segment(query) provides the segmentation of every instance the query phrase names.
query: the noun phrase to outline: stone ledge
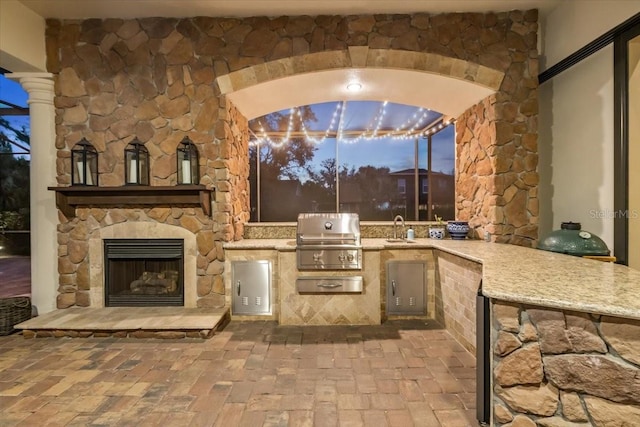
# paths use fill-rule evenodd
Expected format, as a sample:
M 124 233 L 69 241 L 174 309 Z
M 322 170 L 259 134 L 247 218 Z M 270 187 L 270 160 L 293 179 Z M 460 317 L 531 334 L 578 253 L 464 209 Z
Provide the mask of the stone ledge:
M 218 331 L 222 330 L 230 321 L 230 308 L 213 309 L 173 307 L 113 307 L 111 308 L 74 308 L 59 310 L 36 317 L 16 325 L 16 329 L 22 329 L 24 338 L 31 338 L 52 337 L 56 338 L 67 337 L 75 338 L 102 337 L 127 338 L 150 338 L 169 339 L 192 338 L 210 338 Z

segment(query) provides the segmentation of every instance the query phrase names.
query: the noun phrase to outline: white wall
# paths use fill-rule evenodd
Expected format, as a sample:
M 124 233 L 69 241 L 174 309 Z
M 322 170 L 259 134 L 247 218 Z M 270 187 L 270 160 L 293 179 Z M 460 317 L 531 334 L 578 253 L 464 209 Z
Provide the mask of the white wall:
M 16 0 L 0 0 L 0 66 L 12 72 L 39 72 L 46 70 L 45 29 L 45 20 Z
M 630 75 L 629 90 L 629 137 L 629 163 L 635 167 L 629 167 L 629 248 L 628 265 L 633 268 L 640 269 L 640 166 L 640 122 L 640 79 L 640 35 L 629 43 L 630 56 L 629 75 Z
M 562 221 L 582 222 L 583 228 L 601 237 L 609 248 L 613 249 L 613 162 L 614 138 L 613 48 L 611 44 L 540 86 L 539 148 L 540 198 L 540 237 L 557 228 Z M 558 62 L 640 11 L 640 1 L 594 1 L 564 1 L 542 22 L 543 48 L 541 57 L 542 71 Z
M 613 46 L 608 46 L 541 86 L 540 99 L 540 144 L 541 204 L 543 208 L 544 222 L 545 229 L 540 236 L 560 227 L 562 221 L 580 222 L 583 228 L 601 237 L 609 248 L 613 248 L 613 219 L 608 217 L 613 211 Z
M 561 0 L 558 5 L 541 23 L 542 44 L 541 61 L 541 72 L 549 68 L 595 39 L 631 17 L 640 11 L 640 0 Z

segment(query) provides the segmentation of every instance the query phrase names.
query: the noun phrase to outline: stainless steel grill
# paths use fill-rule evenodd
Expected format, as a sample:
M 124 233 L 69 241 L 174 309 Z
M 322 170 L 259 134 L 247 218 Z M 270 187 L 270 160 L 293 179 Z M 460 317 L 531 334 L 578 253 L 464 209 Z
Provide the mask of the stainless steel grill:
M 299 270 L 360 270 L 362 266 L 362 250 L 358 215 L 354 213 L 302 213 L 298 215 L 296 242 L 297 258 L 297 266 Z

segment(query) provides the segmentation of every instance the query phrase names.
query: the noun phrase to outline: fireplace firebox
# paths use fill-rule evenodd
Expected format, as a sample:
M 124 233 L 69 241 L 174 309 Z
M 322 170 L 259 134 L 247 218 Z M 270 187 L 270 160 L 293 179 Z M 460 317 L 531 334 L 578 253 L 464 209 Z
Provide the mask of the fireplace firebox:
M 147 306 L 184 306 L 184 243 L 182 239 L 104 239 L 105 273 L 105 306 L 110 307 Z

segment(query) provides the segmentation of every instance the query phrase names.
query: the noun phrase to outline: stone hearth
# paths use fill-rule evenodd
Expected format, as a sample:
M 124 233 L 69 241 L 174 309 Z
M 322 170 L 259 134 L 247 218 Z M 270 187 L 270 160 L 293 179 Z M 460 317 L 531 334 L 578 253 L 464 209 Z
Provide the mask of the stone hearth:
M 98 308 L 77 307 L 64 310 L 58 310 L 38 316 L 16 325 L 16 329 L 22 329 L 24 338 L 59 337 L 88 338 L 86 337 L 143 338 L 173 339 L 180 338 L 210 338 L 218 331 L 224 328 L 230 319 L 228 309 L 222 308 L 215 309 L 205 308 L 159 307 L 116 307 Z

